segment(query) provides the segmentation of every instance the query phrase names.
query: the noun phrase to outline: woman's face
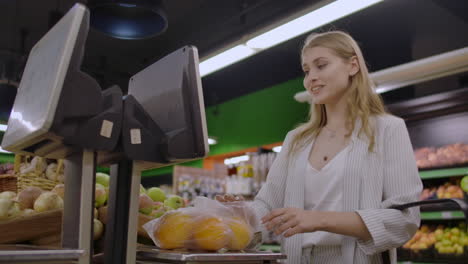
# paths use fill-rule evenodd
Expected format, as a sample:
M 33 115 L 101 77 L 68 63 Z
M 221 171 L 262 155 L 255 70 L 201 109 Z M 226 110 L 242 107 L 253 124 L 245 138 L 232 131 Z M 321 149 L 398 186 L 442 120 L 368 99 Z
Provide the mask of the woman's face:
M 312 97 L 314 104 L 337 104 L 343 97 L 349 85 L 350 77 L 357 73 L 359 69 L 356 58 L 354 57 L 348 61 L 345 61 L 334 53 L 331 49 L 323 47 L 315 47 L 306 49 L 303 55 L 303 63 L 302 67 L 305 74 L 303 83 L 305 88 Z

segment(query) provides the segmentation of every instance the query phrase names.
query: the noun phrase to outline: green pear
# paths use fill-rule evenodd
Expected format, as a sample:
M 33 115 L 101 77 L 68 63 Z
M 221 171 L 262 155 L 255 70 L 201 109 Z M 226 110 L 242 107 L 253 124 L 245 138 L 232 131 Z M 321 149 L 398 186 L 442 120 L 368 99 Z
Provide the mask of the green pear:
M 460 184 L 461 187 L 464 192 L 468 192 L 468 175 L 466 176 L 464 176 L 461 181 Z
M 110 177 L 108 174 L 98 172 L 97 174 L 96 172 L 96 183 L 98 183 L 104 186 L 105 187 L 109 187 Z
M 182 197 L 175 195 L 169 197 L 164 201 L 164 205 L 173 209 L 177 209 L 184 206 L 184 201 Z
M 98 208 L 104 205 L 107 200 L 107 193 L 106 189 L 102 184 L 96 183 L 95 186 L 95 207 Z
M 161 207 L 157 209 L 153 209 L 153 210 L 150 215 L 153 219 L 158 218 L 165 214 L 167 212 L 173 210 L 170 208 L 165 206 L 161 206 Z
M 158 202 L 164 202 L 166 198 L 166 196 L 165 192 L 161 189 L 157 187 L 152 187 L 147 190 L 147 194 L 153 201 Z
M 139 212 L 144 213 L 142 214 L 149 215 L 153 210 L 153 202 L 151 198 L 146 194 L 140 194 L 139 199 Z

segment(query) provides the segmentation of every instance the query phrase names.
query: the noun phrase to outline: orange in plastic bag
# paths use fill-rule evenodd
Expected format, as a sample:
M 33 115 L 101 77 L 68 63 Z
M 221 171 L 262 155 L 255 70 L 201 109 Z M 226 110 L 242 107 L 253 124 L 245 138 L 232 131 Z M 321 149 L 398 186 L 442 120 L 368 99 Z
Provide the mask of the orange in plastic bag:
M 193 227 L 193 220 L 191 215 L 176 211 L 165 214 L 160 220 L 160 224 L 159 227 L 154 229 L 154 237 L 158 238 L 159 247 L 166 249 L 172 249 L 181 248 L 185 247 L 185 243 L 191 239 Z
M 231 231 L 228 225 L 220 218 L 212 216 L 199 216 L 196 222 L 195 227 L 193 234 L 195 245 L 196 248 L 206 250 L 212 250 L 216 251 L 226 247 L 228 243 L 231 239 Z
M 252 210 L 243 201 L 223 203 L 203 197 L 196 197 L 193 202 L 191 207 L 181 208 L 166 213 L 161 217 L 148 222 L 143 226 L 157 247 L 164 249 L 173 249 L 182 248 L 198 250 L 217 251 L 221 249 L 234 250 L 242 250 L 258 246 L 262 242 L 254 238 L 254 233 L 258 223 Z
M 228 248 L 232 250 L 241 250 L 247 247 L 247 246 L 250 242 L 252 240 L 253 234 L 252 230 L 251 229 L 247 223 L 242 219 L 238 217 L 235 217 L 228 220 L 228 225 L 231 230 L 232 234 L 231 240 L 230 241 L 228 245 Z

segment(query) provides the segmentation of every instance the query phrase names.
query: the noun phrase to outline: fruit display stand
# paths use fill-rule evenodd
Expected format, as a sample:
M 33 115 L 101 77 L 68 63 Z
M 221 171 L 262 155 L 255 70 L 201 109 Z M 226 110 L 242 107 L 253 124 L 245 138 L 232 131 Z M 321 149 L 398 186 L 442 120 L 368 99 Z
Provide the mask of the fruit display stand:
M 138 248 L 138 257 L 139 263 L 167 263 L 190 264 L 206 263 L 215 264 L 227 264 L 231 263 L 254 264 L 267 264 L 278 263 L 279 260 L 286 259 L 286 255 L 279 253 L 264 252 L 254 251 L 234 252 L 217 253 L 190 251 L 182 250 L 178 251 L 174 250 L 166 250 L 156 249 L 151 247 L 142 246 Z
M 1 221 L 0 224 L 0 244 L 11 244 L 20 242 L 29 241 L 34 245 L 45 246 L 60 246 L 61 236 L 61 228 L 62 210 L 54 210 L 26 216 L 20 216 L 9 220 Z
M 415 156 L 424 188 L 420 199 L 429 202 L 436 199 L 453 198 L 461 202 L 468 198 L 461 188 L 460 180 L 468 173 L 468 153 L 467 149 L 468 139 L 468 106 L 466 102 L 468 95 L 468 89 L 465 88 L 427 96 L 386 106 L 392 114 L 399 116 L 405 120 L 413 148 L 415 149 Z M 468 255 L 468 247 L 460 245 L 456 236 L 450 241 L 442 242 L 435 238 L 435 233 L 439 228 L 446 232 L 453 229 L 457 232 L 456 227 L 466 219 L 466 215 L 457 203 L 440 203 L 421 205 L 421 228 L 411 240 L 398 250 L 397 254 L 399 263 L 444 263 L 448 264 L 467 263 Z M 446 247 L 450 248 L 448 252 L 454 253 L 446 253 Z M 429 226 L 429 230 L 425 230 Z

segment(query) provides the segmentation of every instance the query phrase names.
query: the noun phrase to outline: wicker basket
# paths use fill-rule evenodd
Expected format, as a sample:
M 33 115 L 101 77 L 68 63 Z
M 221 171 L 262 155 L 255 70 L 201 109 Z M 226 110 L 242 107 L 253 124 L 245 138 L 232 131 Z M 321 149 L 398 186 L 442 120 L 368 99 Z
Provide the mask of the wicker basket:
M 0 175 L 0 192 L 8 191 L 17 192 L 17 178 L 15 175 L 7 174 L 2 174 L 4 175 Z
M 29 157 L 25 156 L 17 155 L 15 157 L 15 162 L 14 166 L 15 172 L 17 176 L 17 187 L 18 193 L 27 187 L 32 186 L 39 187 L 44 190 L 52 190 L 56 185 L 61 183 L 61 182 L 48 179 L 45 175 L 45 173 L 37 168 L 31 172 L 25 173 L 20 173 L 20 167 L 21 163 L 26 161 Z M 63 166 L 63 160 L 58 160 L 57 164 L 57 168 L 55 172 L 57 175 Z

